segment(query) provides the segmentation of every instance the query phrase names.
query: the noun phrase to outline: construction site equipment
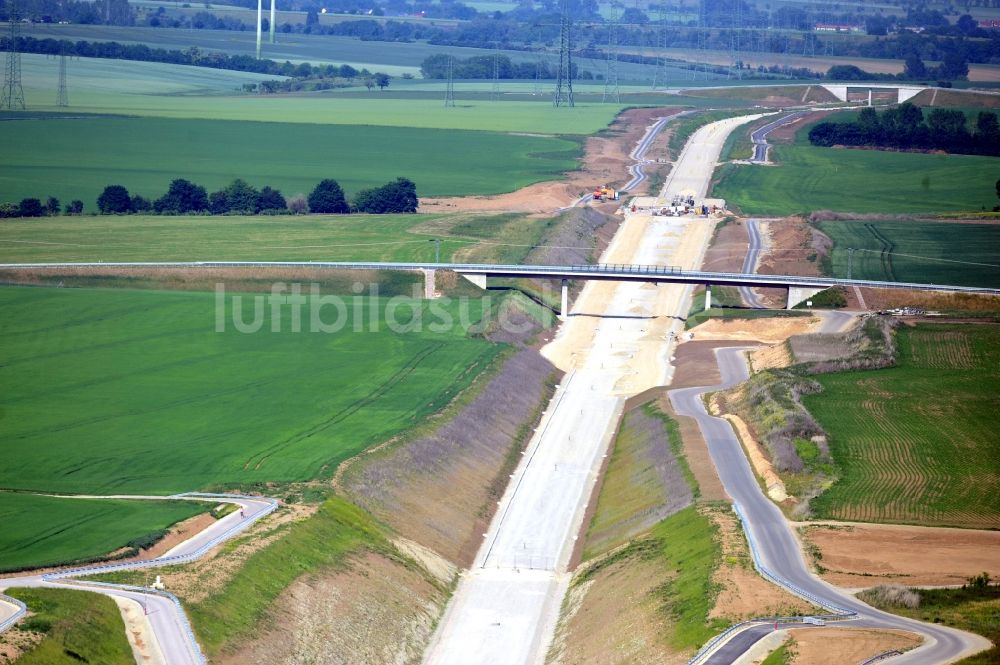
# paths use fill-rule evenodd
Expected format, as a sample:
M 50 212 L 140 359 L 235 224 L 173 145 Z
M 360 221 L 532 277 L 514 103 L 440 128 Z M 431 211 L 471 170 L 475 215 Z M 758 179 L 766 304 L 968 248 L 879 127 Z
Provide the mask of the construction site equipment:
M 592 195 L 595 201 L 606 200 L 610 201 L 615 200 L 619 200 L 620 194 L 619 192 L 607 186 L 604 186 L 600 188 L 595 188 Z

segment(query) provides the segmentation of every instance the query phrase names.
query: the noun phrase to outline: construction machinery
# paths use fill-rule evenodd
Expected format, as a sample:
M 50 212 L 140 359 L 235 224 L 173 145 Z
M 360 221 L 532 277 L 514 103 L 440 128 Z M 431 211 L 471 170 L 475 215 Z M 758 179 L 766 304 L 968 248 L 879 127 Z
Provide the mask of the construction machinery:
M 610 201 L 619 200 L 620 193 L 612 188 L 605 185 L 599 188 L 595 188 L 592 194 L 593 199 L 596 201 L 600 201 L 605 200 Z

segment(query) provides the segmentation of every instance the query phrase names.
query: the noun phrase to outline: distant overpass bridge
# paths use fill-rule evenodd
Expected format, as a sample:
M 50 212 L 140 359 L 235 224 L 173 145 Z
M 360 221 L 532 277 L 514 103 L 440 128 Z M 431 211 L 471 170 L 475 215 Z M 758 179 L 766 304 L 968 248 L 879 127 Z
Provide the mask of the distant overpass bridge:
M 59 263 L 0 263 L 0 269 L 153 268 L 211 269 L 216 268 L 298 268 L 418 271 L 431 274 L 437 270 L 448 270 L 460 274 L 481 288 L 486 288 L 488 278 L 527 278 L 560 280 L 562 286 L 561 317 L 568 313 L 568 281 L 583 280 L 706 285 L 707 289 L 705 303 L 706 310 L 711 306 L 711 286 L 785 288 L 788 292 L 787 307 L 791 308 L 823 290 L 834 286 L 931 291 L 1000 295 L 1000 288 L 813 277 L 696 271 L 670 266 L 625 264 L 543 265 L 440 263 L 286 261 L 195 261 L 191 262 L 111 262 Z

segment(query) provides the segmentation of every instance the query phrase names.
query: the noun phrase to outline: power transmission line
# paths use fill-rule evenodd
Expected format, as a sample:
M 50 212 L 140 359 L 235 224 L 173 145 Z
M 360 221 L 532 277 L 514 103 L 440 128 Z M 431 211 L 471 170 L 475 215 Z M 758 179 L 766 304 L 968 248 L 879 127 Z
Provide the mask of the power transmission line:
M 612 5 L 608 25 L 609 32 L 608 39 L 607 62 L 605 76 L 605 84 L 602 99 L 602 103 L 610 101 L 621 103 L 618 68 L 618 29 L 619 15 L 617 5 Z
M 59 54 L 59 74 L 57 98 L 57 107 L 69 107 L 67 85 L 67 57 L 65 53 Z
M 560 30 L 560 47 L 556 87 L 553 99 L 554 107 L 566 106 L 575 107 L 572 83 L 573 76 L 572 65 L 572 47 L 571 22 L 569 14 L 569 0 L 563 0 L 561 9 Z
M 20 18 L 15 0 L 8 0 L 9 43 L 6 58 L 4 85 L 0 102 L 0 108 L 11 110 L 25 110 L 25 103 L 23 90 L 21 82 L 21 56 L 19 49 Z
M 656 46 L 657 51 L 656 55 L 652 89 L 655 90 L 666 83 L 666 58 L 667 36 L 667 13 L 663 2 L 658 6 L 657 15 Z
M 452 55 L 448 55 L 447 72 L 447 79 L 446 90 L 445 107 L 455 107 L 454 84 L 454 58 Z
M 493 101 L 499 100 L 501 92 L 500 91 L 500 46 L 499 42 L 495 46 L 493 58 L 493 63 L 491 99 Z

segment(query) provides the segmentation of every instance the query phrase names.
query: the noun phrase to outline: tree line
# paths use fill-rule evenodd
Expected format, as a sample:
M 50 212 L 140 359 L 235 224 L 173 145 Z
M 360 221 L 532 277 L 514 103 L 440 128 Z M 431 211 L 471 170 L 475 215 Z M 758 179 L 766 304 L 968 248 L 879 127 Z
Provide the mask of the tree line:
M 307 62 L 295 64 L 288 61 L 280 62 L 268 59 L 257 59 L 251 55 L 230 55 L 216 51 L 207 52 L 195 47 L 183 50 L 154 48 L 141 44 L 124 44 L 116 42 L 99 42 L 60 40 L 49 38 L 19 37 L 17 43 L 19 52 L 111 59 L 119 59 L 187 65 L 300 78 L 313 77 L 338 77 L 347 79 L 384 77 L 388 80 L 388 75 L 370 72 L 366 69 L 357 69 L 349 65 L 326 65 L 314 66 Z M 4 37 L 0 39 L 0 50 L 9 50 L 9 38 Z
M 810 129 L 808 137 L 811 144 L 826 147 L 837 145 L 878 147 L 904 149 L 923 149 L 942 150 L 952 153 L 1000 156 L 1000 126 L 996 112 L 980 111 L 972 128 L 968 128 L 968 119 L 961 110 L 935 108 L 925 117 L 920 107 L 907 102 L 879 113 L 872 107 L 863 108 L 855 122 L 821 122 Z
M 135 213 L 168 215 L 191 214 L 217 215 L 288 214 L 333 214 L 366 213 L 370 214 L 415 213 L 419 204 L 415 184 L 408 179 L 400 177 L 382 186 L 359 191 L 349 203 L 339 182 L 330 178 L 320 181 L 308 195 L 300 194 L 286 199 L 279 190 L 266 186 L 258 190 L 242 179 L 237 179 L 222 189 L 209 194 L 204 187 L 182 178 L 173 180 L 165 194 L 154 200 L 131 194 L 126 187 L 116 184 L 106 186 L 97 199 L 97 208 L 100 214 L 131 214 Z M 64 214 L 73 215 L 83 214 L 84 203 L 76 199 L 62 208 L 56 197 L 49 197 L 44 205 L 38 198 L 25 198 L 19 203 L 0 203 L 0 217 L 35 217 Z

